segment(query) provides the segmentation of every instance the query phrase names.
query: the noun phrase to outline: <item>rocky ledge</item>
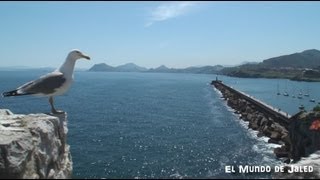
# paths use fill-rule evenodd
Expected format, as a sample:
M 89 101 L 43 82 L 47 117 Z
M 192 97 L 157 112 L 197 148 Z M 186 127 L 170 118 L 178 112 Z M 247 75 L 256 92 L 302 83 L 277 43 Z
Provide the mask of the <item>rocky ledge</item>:
M 67 113 L 53 116 L 54 115 L 40 114 L 32 114 L 26 115 L 18 114 L 14 114 L 8 110 L 0 109 L 0 178 L 30 178 L 34 179 L 43 178 L 71 178 L 72 172 L 72 162 L 69 145 L 66 143 L 67 137 L 66 135 L 68 131 L 67 126 Z

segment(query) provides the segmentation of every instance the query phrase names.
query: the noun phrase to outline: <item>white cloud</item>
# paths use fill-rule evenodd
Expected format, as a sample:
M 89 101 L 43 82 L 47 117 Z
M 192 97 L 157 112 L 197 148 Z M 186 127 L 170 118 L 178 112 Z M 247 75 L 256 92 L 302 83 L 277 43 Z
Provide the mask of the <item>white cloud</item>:
M 173 2 L 169 4 L 164 4 L 159 6 L 152 10 L 151 15 L 149 18 L 149 20 L 145 25 L 145 27 L 149 27 L 150 26 L 156 22 L 163 21 L 177 17 L 185 14 L 189 12 L 191 8 L 192 7 L 197 3 L 195 2 Z

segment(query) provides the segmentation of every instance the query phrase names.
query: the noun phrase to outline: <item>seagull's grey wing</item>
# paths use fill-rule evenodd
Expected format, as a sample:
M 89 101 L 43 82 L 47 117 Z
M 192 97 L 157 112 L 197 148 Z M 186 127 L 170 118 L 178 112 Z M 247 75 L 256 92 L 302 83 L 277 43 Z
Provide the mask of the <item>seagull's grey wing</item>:
M 56 89 L 61 87 L 65 82 L 66 80 L 62 73 L 58 73 L 54 72 L 41 77 L 40 78 L 40 79 L 29 82 L 21 86 L 17 89 L 18 94 L 49 94 L 54 93 Z

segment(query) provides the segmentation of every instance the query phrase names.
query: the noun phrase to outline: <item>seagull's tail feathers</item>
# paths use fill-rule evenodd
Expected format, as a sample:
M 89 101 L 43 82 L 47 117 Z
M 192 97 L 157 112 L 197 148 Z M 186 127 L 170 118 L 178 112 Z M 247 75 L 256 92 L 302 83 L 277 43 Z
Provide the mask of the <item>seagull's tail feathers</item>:
M 27 95 L 31 93 L 28 93 L 22 92 L 18 89 L 16 90 L 10 91 L 2 93 L 2 97 L 15 96 Z

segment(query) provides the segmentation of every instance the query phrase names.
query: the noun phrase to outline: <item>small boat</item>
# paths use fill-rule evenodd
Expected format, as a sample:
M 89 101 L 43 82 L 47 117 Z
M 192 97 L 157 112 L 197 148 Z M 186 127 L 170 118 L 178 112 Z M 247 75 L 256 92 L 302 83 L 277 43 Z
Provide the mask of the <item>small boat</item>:
M 279 91 L 279 82 L 278 80 L 277 87 L 277 95 L 281 95 L 281 93 Z
M 300 105 L 299 108 L 300 110 L 304 110 L 305 107 L 302 105 Z
M 309 94 L 304 94 L 304 96 L 309 97 Z
M 288 96 L 290 95 L 286 92 L 282 95 L 287 96 Z
M 310 99 L 310 102 L 315 102 L 315 99 Z
M 302 96 L 300 95 L 299 94 L 298 99 L 302 99 Z

